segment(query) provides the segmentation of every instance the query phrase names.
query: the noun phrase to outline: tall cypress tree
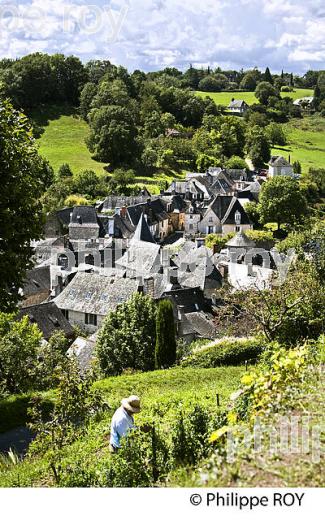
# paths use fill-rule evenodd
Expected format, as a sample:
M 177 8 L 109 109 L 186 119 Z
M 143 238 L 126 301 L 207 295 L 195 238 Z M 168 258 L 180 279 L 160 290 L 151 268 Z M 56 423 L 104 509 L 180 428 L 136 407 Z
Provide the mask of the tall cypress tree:
M 267 67 L 264 74 L 264 81 L 268 82 L 272 84 L 273 84 L 273 78 L 270 72 L 270 71 L 269 67 Z
M 156 369 L 167 368 L 173 365 L 176 361 L 176 339 L 174 319 L 173 306 L 169 300 L 163 300 L 159 302 L 156 317 L 156 336 L 155 359 L 155 363 Z

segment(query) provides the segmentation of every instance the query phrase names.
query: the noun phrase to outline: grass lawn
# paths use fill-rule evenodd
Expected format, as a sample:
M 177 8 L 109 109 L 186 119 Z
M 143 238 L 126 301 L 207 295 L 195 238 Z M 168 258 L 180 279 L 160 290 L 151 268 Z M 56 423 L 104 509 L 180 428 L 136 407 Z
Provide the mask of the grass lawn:
M 287 158 L 291 155 L 291 162 L 296 161 L 300 161 L 305 172 L 311 167 L 320 167 L 325 168 L 325 118 L 315 115 L 299 119 L 294 119 L 284 125 L 288 138 L 288 145 L 281 147 L 277 147 L 272 150 L 273 155 L 282 155 Z
M 245 100 L 244 101 L 249 105 L 259 102 L 255 96 L 254 92 L 226 92 L 210 93 L 197 91 L 196 94 L 201 97 L 205 97 L 209 96 L 214 100 L 216 104 L 221 105 L 228 106 L 232 99 L 232 98 Z M 285 92 L 281 93 L 281 97 L 290 97 L 295 100 L 304 97 L 313 95 L 313 89 L 296 89 L 292 92 L 287 93 Z
M 74 173 L 78 173 L 83 170 L 90 169 L 99 174 L 104 173 L 104 164 L 93 160 L 85 142 L 89 129 L 87 123 L 77 116 L 73 109 L 65 109 L 61 107 L 48 107 L 44 112 L 40 112 L 31 115 L 37 123 L 44 131 L 38 141 L 40 154 L 48 159 L 55 172 L 64 163 L 68 163 Z

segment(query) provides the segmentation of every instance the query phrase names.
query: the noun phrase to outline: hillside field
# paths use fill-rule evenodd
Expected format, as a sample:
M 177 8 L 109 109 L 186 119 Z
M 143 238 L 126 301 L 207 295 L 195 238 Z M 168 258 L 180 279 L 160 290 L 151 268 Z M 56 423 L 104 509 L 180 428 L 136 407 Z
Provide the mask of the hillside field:
M 196 94 L 201 97 L 205 97 L 209 96 L 214 100 L 216 104 L 221 105 L 228 106 L 232 99 L 232 98 L 245 100 L 244 101 L 249 105 L 259 102 L 255 96 L 254 92 L 221 92 L 213 93 L 197 91 Z M 281 93 L 281 97 L 290 97 L 295 100 L 303 97 L 312 96 L 314 91 L 311 89 L 296 89 L 292 92 L 285 92 Z
M 104 174 L 103 168 L 105 165 L 92 159 L 91 154 L 86 145 L 85 140 L 89 132 L 89 128 L 86 122 L 79 117 L 72 109 L 65 110 L 60 107 L 50 107 L 42 113 L 32 114 L 34 120 L 42 128 L 43 132 L 38 140 L 40 154 L 47 158 L 56 173 L 59 167 L 64 163 L 68 163 L 75 174 L 83 170 L 90 169 L 99 174 Z
M 315 116 L 306 117 L 302 119 L 294 119 L 284 125 L 288 140 L 288 145 L 281 147 L 277 147 L 272 150 L 273 155 L 282 155 L 287 158 L 291 156 L 291 162 L 298 161 L 302 164 L 303 171 L 308 171 L 310 167 L 319 168 L 325 168 L 325 117 Z
M 99 462 L 105 461 L 110 455 L 108 449 L 108 440 L 110 420 L 113 413 L 120 404 L 121 399 L 127 395 L 136 394 L 140 395 L 142 402 L 142 411 L 136 418 L 136 423 L 140 425 L 155 419 L 168 437 L 171 433 L 170 426 L 178 418 L 181 409 L 185 413 L 193 409 L 196 405 L 200 405 L 216 414 L 226 408 L 229 397 L 239 386 L 241 377 L 246 369 L 242 366 L 234 367 L 228 367 L 207 369 L 187 368 L 173 368 L 169 370 L 118 376 L 102 380 L 95 383 L 95 388 L 99 390 L 109 406 L 109 411 L 102 414 L 99 421 L 92 424 L 86 435 L 64 449 L 62 464 L 77 466 L 88 461 L 94 467 Z M 30 456 L 21 463 L 9 469 L 0 470 L 0 487 L 25 486 L 51 486 L 55 485 L 45 457 Z M 216 397 L 218 392 L 221 406 L 217 406 Z

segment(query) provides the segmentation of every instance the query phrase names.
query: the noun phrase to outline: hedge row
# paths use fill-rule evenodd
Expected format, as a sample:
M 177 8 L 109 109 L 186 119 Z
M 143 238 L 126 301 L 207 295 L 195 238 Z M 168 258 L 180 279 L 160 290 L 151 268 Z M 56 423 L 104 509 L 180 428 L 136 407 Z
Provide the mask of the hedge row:
M 224 342 L 202 348 L 196 351 L 182 361 L 181 366 L 185 367 L 212 368 L 222 366 L 239 365 L 247 361 L 255 362 L 262 352 L 265 344 L 261 339 L 246 339 L 244 340 L 225 340 Z

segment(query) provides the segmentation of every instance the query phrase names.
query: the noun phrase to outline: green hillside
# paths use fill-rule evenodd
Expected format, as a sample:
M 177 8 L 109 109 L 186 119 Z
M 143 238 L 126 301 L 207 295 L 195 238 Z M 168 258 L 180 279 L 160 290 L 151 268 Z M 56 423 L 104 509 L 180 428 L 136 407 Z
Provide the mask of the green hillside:
M 62 462 L 62 467 L 66 467 L 68 480 L 60 485 L 71 485 L 70 468 L 75 467 L 75 478 L 83 479 L 81 484 L 86 485 L 87 476 L 82 469 L 80 474 L 78 469 L 87 466 L 87 472 L 94 477 L 100 465 L 110 464 L 111 458 L 108 449 L 108 435 L 111 416 L 123 397 L 132 394 L 140 394 L 142 401 L 142 412 L 136 417 L 136 421 L 139 426 L 147 422 L 155 421 L 166 437 L 170 438 L 173 434 L 173 427 L 182 410 L 185 415 L 193 410 L 195 406 L 200 405 L 215 414 L 225 409 L 230 395 L 240 385 L 240 379 L 245 370 L 243 366 L 207 369 L 187 368 L 173 368 L 168 370 L 113 377 L 99 381 L 95 385 L 109 405 L 109 410 L 102 415 L 99 422 L 95 422 L 90 426 L 86 435 L 75 442 L 71 445 L 64 448 Z M 21 463 L 11 468 L 2 470 L 0 465 L 0 487 L 17 486 L 23 487 L 30 486 L 49 486 L 54 485 L 52 472 L 49 468 L 46 457 L 30 456 Z M 219 393 L 220 407 L 216 406 L 216 393 Z
M 253 104 L 258 102 L 254 92 L 223 92 L 213 93 L 203 92 L 197 91 L 196 94 L 201 97 L 205 97 L 209 96 L 214 100 L 216 104 L 221 105 L 227 106 L 231 102 L 232 98 L 241 99 L 245 101 L 249 105 Z M 290 97 L 295 100 L 304 97 L 313 95 L 313 89 L 296 89 L 292 92 L 287 93 L 285 92 L 281 93 L 281 97 Z
M 325 168 L 325 118 L 318 116 L 313 116 L 300 119 L 294 119 L 284 125 L 285 130 L 288 138 L 288 145 L 283 147 L 277 147 L 272 150 L 273 154 L 278 155 L 280 154 L 286 157 L 291 156 L 291 162 L 296 161 L 302 162 L 303 171 L 307 171 L 311 167 L 320 167 Z
M 87 123 L 79 117 L 73 109 L 65 109 L 61 107 L 50 107 L 42 112 L 32 114 L 32 118 L 43 131 L 38 141 L 41 155 L 48 159 L 55 172 L 57 171 L 61 164 L 68 163 L 75 174 L 82 170 L 90 169 L 100 174 L 104 172 L 103 168 L 105 165 L 93 160 L 85 142 L 89 129 Z

